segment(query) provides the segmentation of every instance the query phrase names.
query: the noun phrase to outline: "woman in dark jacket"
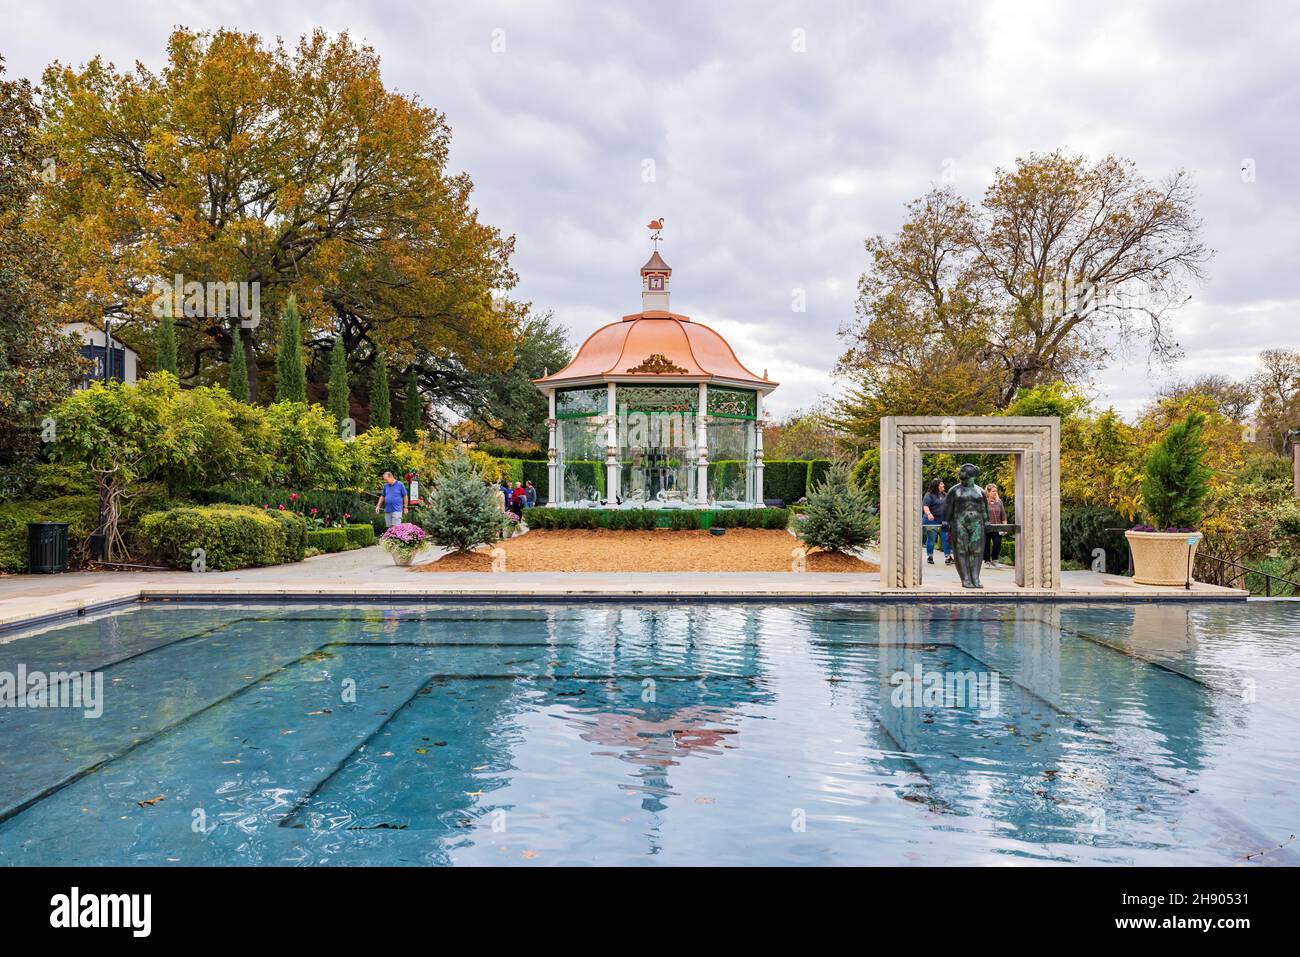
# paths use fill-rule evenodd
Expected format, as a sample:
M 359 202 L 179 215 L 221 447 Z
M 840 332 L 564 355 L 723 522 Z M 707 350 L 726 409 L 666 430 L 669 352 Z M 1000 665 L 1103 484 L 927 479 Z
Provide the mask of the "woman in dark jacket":
M 936 479 L 931 482 L 927 492 L 922 501 L 922 524 L 943 524 L 945 515 L 945 486 L 942 480 Z M 927 563 L 934 564 L 933 556 L 936 533 L 939 535 L 946 565 L 952 563 L 949 535 L 947 529 L 925 529 L 925 545 L 927 553 Z

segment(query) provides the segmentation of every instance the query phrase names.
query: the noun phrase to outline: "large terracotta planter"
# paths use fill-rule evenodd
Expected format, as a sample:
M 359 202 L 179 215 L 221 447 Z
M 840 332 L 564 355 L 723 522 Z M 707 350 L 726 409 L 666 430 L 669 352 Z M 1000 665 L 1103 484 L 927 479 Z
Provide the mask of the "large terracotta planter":
M 1125 535 L 1131 550 L 1134 568 L 1134 582 L 1140 584 L 1166 586 L 1184 586 L 1191 579 L 1196 549 L 1202 537 L 1201 532 L 1152 532 L 1126 531 Z

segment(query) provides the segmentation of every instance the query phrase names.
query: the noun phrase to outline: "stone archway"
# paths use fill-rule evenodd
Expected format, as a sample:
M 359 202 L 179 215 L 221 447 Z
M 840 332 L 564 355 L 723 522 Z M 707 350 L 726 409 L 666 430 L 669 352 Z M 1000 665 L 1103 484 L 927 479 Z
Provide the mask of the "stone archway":
M 1016 537 L 1016 584 L 1034 590 L 1060 588 L 1060 424 L 1056 417 L 888 417 L 881 418 L 880 455 L 881 495 L 881 583 L 884 588 L 915 588 L 922 583 L 922 533 L 921 529 L 922 457 L 925 453 L 946 453 L 961 457 L 963 453 L 1014 454 L 1016 519 L 1021 528 Z

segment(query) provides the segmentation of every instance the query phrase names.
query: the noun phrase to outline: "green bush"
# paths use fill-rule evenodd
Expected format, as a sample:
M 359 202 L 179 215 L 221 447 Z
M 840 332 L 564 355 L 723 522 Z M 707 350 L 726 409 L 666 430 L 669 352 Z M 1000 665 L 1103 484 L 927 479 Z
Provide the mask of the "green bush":
M 94 476 L 81 466 L 52 463 L 25 461 L 0 469 L 0 502 L 29 500 L 38 490 L 43 494 L 51 494 L 57 497 L 98 494 Z
M 655 526 L 655 511 L 638 509 L 636 510 L 615 510 L 603 513 L 607 516 L 605 526 L 612 530 L 623 530 L 636 531 L 653 530 Z
M 80 564 L 85 559 L 87 538 L 98 528 L 98 496 L 91 494 L 58 495 L 43 501 L 17 501 L 0 505 L 0 572 L 26 572 L 27 565 L 28 522 L 68 522 L 70 564 Z
M 203 560 L 207 569 L 220 571 L 280 563 L 291 549 L 286 537 L 287 522 L 272 517 L 261 509 L 247 506 L 218 505 L 174 508 L 145 515 L 139 523 L 138 536 L 153 559 L 169 567 L 192 568 L 196 559 L 194 549 L 203 549 Z
M 330 553 L 348 550 L 352 546 L 349 540 L 348 531 L 344 526 L 307 531 L 306 547 L 318 549 L 323 552 Z
M 1131 525 L 1120 512 L 1103 506 L 1082 506 L 1061 509 L 1061 555 L 1063 560 L 1079 562 L 1090 567 L 1093 560 L 1092 552 L 1096 547 L 1105 549 L 1107 571 L 1113 573 L 1122 572 L 1127 566 L 1128 545 L 1122 530 Z M 1121 529 L 1118 531 L 1107 531 L 1107 529 Z
M 790 510 L 781 508 L 769 508 L 763 510 L 763 514 L 764 518 L 763 527 L 767 529 L 787 529 L 791 520 L 791 514 Z
M 692 530 L 700 528 L 700 520 L 699 513 L 695 511 L 675 510 L 671 512 L 669 528 L 674 531 L 681 530 Z
M 495 456 L 500 462 L 503 468 L 505 477 L 508 479 L 512 487 L 516 482 L 521 483 L 524 481 L 524 462 L 522 459 L 502 456 Z
M 255 485 L 214 487 L 195 493 L 195 499 L 204 504 L 230 504 L 249 505 L 259 508 L 267 506 L 273 511 L 283 504 L 286 511 L 293 511 L 310 516 L 312 507 L 317 509 L 316 518 L 333 523 L 370 522 L 377 532 L 382 532 L 384 520 L 382 515 L 374 514 L 374 506 L 379 494 L 378 487 L 373 493 L 356 490 L 316 490 L 299 492 L 296 501 L 290 497 L 296 490 Z
M 306 519 L 288 510 L 268 509 L 263 513 L 280 524 L 284 537 L 284 542 L 279 559 L 280 563 L 301 561 L 305 556 L 308 531 Z
M 498 499 L 485 484 L 467 454 L 458 450 L 433 482 L 426 509 L 422 513 L 423 528 L 428 534 L 432 544 L 460 552 L 467 551 L 481 544 L 489 544 L 497 540 L 501 529 L 502 513 L 497 503 Z
M 368 547 L 376 544 L 377 538 L 373 524 L 348 524 L 345 528 L 349 542 L 356 547 Z
M 853 467 L 851 474 L 851 479 L 854 484 L 868 491 L 874 499 L 878 498 L 880 489 L 880 451 L 878 447 L 872 447 L 863 452 Z
M 1204 463 L 1207 448 L 1202 433 L 1206 415 L 1193 411 L 1183 420 L 1172 425 L 1148 453 L 1142 485 L 1143 514 L 1148 524 L 1161 531 L 1171 528 L 1196 528 L 1202 519 L 1202 504 L 1209 490 L 1211 471 Z
M 872 510 L 872 501 L 866 490 L 854 485 L 851 480 L 849 467 L 836 464 L 830 471 L 825 482 L 815 488 L 808 497 L 808 505 L 798 529 L 800 538 L 806 545 L 830 551 L 847 552 L 869 544 L 879 530 L 879 522 Z

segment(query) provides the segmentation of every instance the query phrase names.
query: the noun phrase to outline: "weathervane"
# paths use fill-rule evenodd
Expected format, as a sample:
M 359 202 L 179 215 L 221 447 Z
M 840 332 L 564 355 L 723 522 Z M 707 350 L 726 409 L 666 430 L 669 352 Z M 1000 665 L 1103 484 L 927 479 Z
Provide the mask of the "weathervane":
M 665 221 L 663 217 L 653 219 L 647 224 L 647 228 L 652 231 L 651 240 L 656 251 L 658 242 L 661 241 L 661 232 Z

